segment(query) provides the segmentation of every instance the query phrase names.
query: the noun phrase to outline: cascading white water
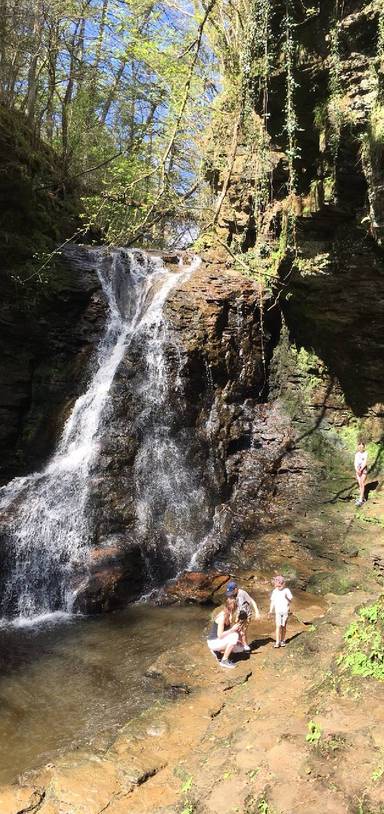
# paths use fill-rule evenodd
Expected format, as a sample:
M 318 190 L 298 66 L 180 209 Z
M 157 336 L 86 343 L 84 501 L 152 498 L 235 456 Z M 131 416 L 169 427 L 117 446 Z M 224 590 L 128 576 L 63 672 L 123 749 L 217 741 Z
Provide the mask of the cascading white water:
M 104 335 L 99 346 L 93 376 L 85 393 L 78 398 L 64 428 L 57 450 L 43 471 L 21 478 L 16 478 L 0 490 L 0 509 L 8 519 L 7 540 L 7 572 L 0 606 L 4 617 L 28 618 L 58 610 L 71 611 L 74 597 L 73 574 L 85 571 L 92 535 L 88 517 L 89 477 L 97 457 L 109 393 L 118 367 L 128 346 L 139 333 L 146 337 L 148 381 L 143 387 L 145 391 L 144 408 L 165 399 L 165 370 L 162 349 L 166 327 L 162 313 L 164 304 L 172 288 L 184 281 L 196 266 L 196 262 L 182 268 L 178 273 L 167 270 L 160 259 L 148 256 L 139 251 L 114 250 L 110 252 L 90 249 L 94 258 L 96 270 L 109 306 L 109 313 Z M 138 498 L 140 523 L 145 523 L 146 499 L 145 494 Z M 156 454 L 163 459 L 167 451 L 156 445 Z M 137 479 L 144 468 L 137 464 Z M 142 452 L 142 462 L 147 453 Z M 171 480 L 168 491 L 172 491 Z
M 208 503 L 205 489 L 198 474 L 185 462 L 189 455 L 190 441 L 187 428 L 182 426 L 175 430 L 175 401 L 185 402 L 181 372 L 183 364 L 182 352 L 170 330 L 162 312 L 159 308 L 155 314 L 148 312 L 140 325 L 140 339 L 145 347 L 145 374 L 136 394 L 140 402 L 139 422 L 146 427 L 134 465 L 134 476 L 136 499 L 136 536 L 147 541 L 146 547 L 149 553 L 159 544 L 164 554 L 164 548 L 168 549 L 167 555 L 173 566 L 173 575 L 188 563 L 204 522 L 204 513 Z M 167 369 L 170 350 L 173 357 L 172 383 L 170 383 Z M 151 575 L 151 555 L 147 559 L 148 571 Z

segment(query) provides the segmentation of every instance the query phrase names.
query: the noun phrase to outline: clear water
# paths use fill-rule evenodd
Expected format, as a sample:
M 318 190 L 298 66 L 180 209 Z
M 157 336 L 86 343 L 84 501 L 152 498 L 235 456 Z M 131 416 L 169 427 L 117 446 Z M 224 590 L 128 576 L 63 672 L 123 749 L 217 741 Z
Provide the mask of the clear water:
M 39 625 L 8 626 L 0 628 L 0 783 L 13 782 L 19 774 L 55 759 L 62 752 L 77 747 L 96 750 L 105 748 L 120 726 L 161 697 L 158 680 L 145 678 L 145 671 L 169 645 L 171 636 L 173 649 L 183 640 L 202 638 L 208 612 L 197 607 L 177 608 L 158 608 L 135 604 L 123 612 L 97 617 L 65 617 L 57 615 Z

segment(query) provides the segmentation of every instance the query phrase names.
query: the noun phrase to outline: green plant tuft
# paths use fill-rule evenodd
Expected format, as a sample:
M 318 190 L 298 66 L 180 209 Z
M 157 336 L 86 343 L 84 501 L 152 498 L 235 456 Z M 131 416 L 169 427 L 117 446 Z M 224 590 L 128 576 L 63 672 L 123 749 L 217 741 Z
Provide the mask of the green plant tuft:
M 191 789 L 193 782 L 193 778 L 192 776 L 188 776 L 183 783 L 181 787 L 181 792 L 183 793 L 187 793 Z
M 381 596 L 375 604 L 359 609 L 356 621 L 352 622 L 347 629 L 344 638 L 345 644 L 344 651 L 338 659 L 338 663 L 341 668 L 348 671 L 354 676 L 365 678 L 370 677 L 380 681 L 384 681 L 384 596 Z
M 321 728 L 319 724 L 313 720 L 309 720 L 307 727 L 306 741 L 311 744 L 317 744 L 321 738 L 322 732 Z
M 379 781 L 383 778 L 384 772 L 384 765 L 382 764 L 376 768 L 372 773 L 371 778 L 374 782 L 378 782 Z

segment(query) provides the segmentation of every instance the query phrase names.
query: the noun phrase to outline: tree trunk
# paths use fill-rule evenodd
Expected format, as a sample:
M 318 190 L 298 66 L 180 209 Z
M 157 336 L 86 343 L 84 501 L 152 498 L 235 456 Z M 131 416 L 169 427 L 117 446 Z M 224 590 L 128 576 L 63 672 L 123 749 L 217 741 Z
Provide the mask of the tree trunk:
M 27 79 L 27 91 L 25 107 L 28 120 L 32 123 L 34 119 L 37 94 L 38 90 L 38 66 L 41 53 L 43 26 L 44 22 L 42 12 L 42 0 L 36 0 L 35 10 L 33 16 L 33 20 L 31 36 L 31 57 Z

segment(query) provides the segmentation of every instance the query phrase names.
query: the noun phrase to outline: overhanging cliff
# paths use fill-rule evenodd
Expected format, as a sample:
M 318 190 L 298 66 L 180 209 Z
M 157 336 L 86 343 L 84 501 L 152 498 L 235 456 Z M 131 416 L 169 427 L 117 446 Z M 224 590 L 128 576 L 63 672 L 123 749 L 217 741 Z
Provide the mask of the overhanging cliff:
M 226 80 L 207 150 L 206 171 L 215 197 L 217 214 L 200 241 L 206 259 L 241 268 L 273 295 L 287 325 L 293 346 L 317 358 L 318 384 L 327 380 L 329 390 L 338 389 L 351 418 L 362 419 L 366 434 L 378 442 L 383 435 L 384 313 L 384 271 L 383 236 L 384 140 L 382 3 L 359 1 L 340 5 L 330 2 L 308 7 L 298 3 L 250 3 L 238 71 Z M 263 25 L 268 37 L 261 42 L 255 21 Z M 332 418 L 332 406 L 329 394 L 323 409 Z M 221 123 L 225 112 L 227 123 L 227 138 L 223 138 Z M 235 122 L 235 143 L 227 122 Z

